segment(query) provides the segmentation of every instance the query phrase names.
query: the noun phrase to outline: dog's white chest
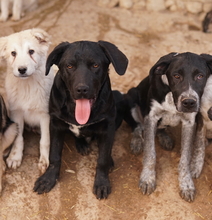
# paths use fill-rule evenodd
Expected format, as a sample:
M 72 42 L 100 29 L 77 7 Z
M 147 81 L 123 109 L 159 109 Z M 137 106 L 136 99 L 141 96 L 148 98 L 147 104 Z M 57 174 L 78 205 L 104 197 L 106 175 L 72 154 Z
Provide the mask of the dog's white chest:
M 69 124 L 69 129 L 77 138 L 80 134 L 80 129 L 84 126 L 73 125 L 75 124 Z
M 161 120 L 159 127 L 169 126 L 174 127 L 178 125 L 180 123 L 181 119 L 181 115 L 176 109 L 176 107 L 173 101 L 172 94 L 170 93 L 168 93 L 166 97 L 164 102 L 162 103 L 161 104 L 156 101 L 153 101 L 152 103 L 151 114 L 154 116 L 154 114 L 157 118 L 156 120 L 162 119 Z

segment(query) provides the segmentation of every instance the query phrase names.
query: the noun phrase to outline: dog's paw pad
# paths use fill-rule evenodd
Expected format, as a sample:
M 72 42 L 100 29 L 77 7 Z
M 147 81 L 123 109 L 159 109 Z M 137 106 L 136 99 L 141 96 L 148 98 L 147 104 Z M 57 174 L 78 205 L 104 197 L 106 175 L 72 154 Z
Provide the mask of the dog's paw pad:
M 189 189 L 185 190 L 181 190 L 180 193 L 181 198 L 188 202 L 193 202 L 195 197 L 195 189 Z

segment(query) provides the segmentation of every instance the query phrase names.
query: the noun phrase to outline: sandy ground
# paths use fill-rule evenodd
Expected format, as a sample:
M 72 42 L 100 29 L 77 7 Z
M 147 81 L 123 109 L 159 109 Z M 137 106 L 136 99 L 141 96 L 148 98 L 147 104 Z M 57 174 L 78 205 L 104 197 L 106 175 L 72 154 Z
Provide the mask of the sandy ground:
M 139 175 L 142 169 L 142 154 L 136 156 L 131 154 L 129 147 L 131 132 L 128 126 L 124 122 L 117 132 L 112 154 L 115 162 L 115 167 L 110 176 L 112 187 L 112 192 L 107 200 L 98 201 L 92 192 L 97 154 L 97 146 L 93 145 L 93 150 L 89 156 L 82 156 L 77 153 L 74 146 L 72 137 L 67 137 L 63 154 L 61 173 L 59 181 L 52 191 L 45 195 L 38 195 L 32 191 L 35 180 L 40 175 L 37 167 L 39 135 L 25 132 L 25 147 L 23 161 L 21 167 L 16 170 L 8 169 L 3 177 L 3 192 L 0 201 L 0 220 L 47 220 L 114 220 L 191 220 L 212 220 L 212 156 L 211 145 L 207 147 L 204 169 L 199 179 L 194 180 L 197 192 L 195 200 L 192 204 L 180 199 L 178 183 L 178 164 L 180 156 L 180 140 L 179 129 L 173 129 L 173 135 L 176 141 L 176 145 L 172 152 L 163 151 L 157 144 L 157 187 L 155 192 L 149 196 L 143 195 L 138 188 Z M 205 34 L 201 32 L 201 22 L 197 16 L 184 14 L 180 12 L 148 12 L 143 10 L 99 7 L 94 0 L 43 0 L 37 10 L 27 15 L 18 22 L 7 21 L 6 23 L 0 23 L 0 36 L 5 36 L 14 32 L 34 27 L 42 28 L 52 35 L 52 43 L 50 51 L 59 43 L 63 41 L 92 40 L 92 41 L 103 40 L 109 41 L 117 45 L 126 55 L 130 61 L 127 73 L 123 76 L 118 76 L 111 67 L 110 75 L 113 88 L 125 92 L 131 87 L 137 85 L 147 74 L 152 65 L 162 56 L 170 52 L 182 52 L 189 51 L 197 53 L 212 53 L 212 34 Z M 4 93 L 3 84 L 4 72 L 1 67 L 1 84 L 0 91 Z M 75 171 L 71 173 L 66 170 Z

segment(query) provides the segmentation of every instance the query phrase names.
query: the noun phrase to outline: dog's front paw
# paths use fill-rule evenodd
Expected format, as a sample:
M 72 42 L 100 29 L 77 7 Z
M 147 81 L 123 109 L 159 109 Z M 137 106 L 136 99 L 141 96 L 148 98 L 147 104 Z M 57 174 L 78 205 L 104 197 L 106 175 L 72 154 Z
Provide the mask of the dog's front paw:
M 107 178 L 96 178 L 94 184 L 93 188 L 93 192 L 96 196 L 97 199 L 106 199 L 111 192 L 111 188 L 109 179 Z
M 131 150 L 133 154 L 138 154 L 143 151 L 143 144 L 142 129 L 139 125 L 137 128 L 135 128 L 134 132 L 133 132 L 131 141 L 130 146 Z
M 184 175 L 182 179 L 181 177 L 179 178 L 180 184 L 180 195 L 182 198 L 183 199 L 188 202 L 192 202 L 194 200 L 195 194 L 195 187 L 192 179 L 190 175 L 186 174 L 188 175 L 182 174 Z
M 156 187 L 156 183 L 155 172 L 150 175 L 146 175 L 142 174 L 141 175 L 139 183 L 139 187 L 143 194 L 145 194 L 149 195 L 155 191 Z
M 54 166 L 55 165 L 50 165 L 44 174 L 38 178 L 34 185 L 34 186 L 33 190 L 39 194 L 47 193 L 55 186 L 57 179 L 59 175 L 59 169 L 56 170 Z
M 7 165 L 9 168 L 17 169 L 21 164 L 22 160 L 22 153 L 19 153 L 11 152 L 8 158 L 6 159 Z
M 44 173 L 48 167 L 49 166 L 49 162 L 48 158 L 46 158 L 42 156 L 40 156 L 39 163 L 38 162 L 38 167 L 42 174 L 43 173 Z
M 181 198 L 188 202 L 193 202 L 195 197 L 195 189 L 196 188 L 192 189 L 181 190 L 180 193 Z

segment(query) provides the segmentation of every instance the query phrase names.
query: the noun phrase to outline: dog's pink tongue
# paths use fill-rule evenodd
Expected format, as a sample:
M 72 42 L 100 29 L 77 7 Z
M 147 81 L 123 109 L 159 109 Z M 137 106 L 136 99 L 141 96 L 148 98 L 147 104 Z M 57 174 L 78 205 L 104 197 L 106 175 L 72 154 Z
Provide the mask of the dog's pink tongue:
M 89 100 L 87 99 L 78 99 L 80 100 L 76 100 L 75 116 L 76 120 L 79 124 L 86 124 L 89 119 L 91 110 L 91 105 Z

